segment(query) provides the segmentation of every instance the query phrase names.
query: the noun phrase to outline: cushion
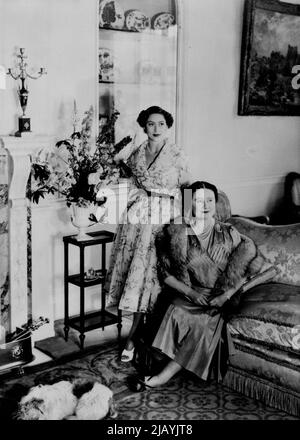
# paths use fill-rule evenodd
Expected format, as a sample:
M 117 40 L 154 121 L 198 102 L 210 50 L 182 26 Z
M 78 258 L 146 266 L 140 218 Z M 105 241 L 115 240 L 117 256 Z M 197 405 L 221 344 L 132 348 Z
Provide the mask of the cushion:
M 276 267 L 277 273 L 273 280 L 274 282 L 285 283 L 300 286 L 300 223 L 289 225 L 272 226 L 259 224 L 248 219 L 232 217 L 228 220 L 232 225 L 236 227 L 239 232 L 251 238 L 256 244 L 263 255 L 272 265 Z
M 226 222 L 231 216 L 231 211 L 230 202 L 227 196 L 223 191 L 219 190 L 218 193 L 218 201 L 216 205 L 216 219 L 222 222 Z
M 250 341 L 259 342 L 266 345 L 271 348 L 279 348 L 300 354 L 300 288 L 285 284 L 273 283 L 267 284 L 261 284 L 253 288 L 244 294 L 241 306 L 230 319 L 228 326 L 230 332 L 233 336 Z

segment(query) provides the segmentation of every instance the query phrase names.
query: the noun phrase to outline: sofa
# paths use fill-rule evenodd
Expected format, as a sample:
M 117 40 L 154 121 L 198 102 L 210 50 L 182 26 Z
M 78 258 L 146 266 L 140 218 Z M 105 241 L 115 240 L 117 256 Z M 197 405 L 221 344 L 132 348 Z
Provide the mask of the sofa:
M 233 339 L 236 353 L 229 358 L 229 367 L 223 382 L 228 387 L 293 415 L 300 416 L 300 223 L 288 225 L 273 226 L 260 224 L 242 217 L 231 217 L 228 221 L 237 228 L 239 232 L 252 238 L 269 263 L 276 268 L 276 275 L 271 281 L 258 285 L 243 293 L 240 305 L 229 318 L 228 327 Z
M 232 214 L 229 199 L 223 191 L 219 191 L 216 215 L 220 221 L 231 223 L 239 232 L 252 238 L 267 261 L 261 271 L 262 275 L 257 276 L 255 281 L 250 283 L 255 285 L 242 293 L 242 288 L 232 299 L 232 311 L 228 318 L 228 327 L 234 342 L 235 354 L 229 358 L 227 372 L 223 380 L 224 385 L 236 391 L 263 402 L 268 405 L 300 417 L 300 223 L 288 225 L 273 226 L 266 224 L 268 218 L 264 216 L 248 218 Z M 145 320 L 136 343 L 137 348 L 134 362 L 137 369 L 144 374 L 156 374 L 168 360 L 151 346 L 152 342 L 169 302 L 162 294 L 154 313 Z M 272 279 L 264 282 L 264 275 L 270 267 L 274 268 Z

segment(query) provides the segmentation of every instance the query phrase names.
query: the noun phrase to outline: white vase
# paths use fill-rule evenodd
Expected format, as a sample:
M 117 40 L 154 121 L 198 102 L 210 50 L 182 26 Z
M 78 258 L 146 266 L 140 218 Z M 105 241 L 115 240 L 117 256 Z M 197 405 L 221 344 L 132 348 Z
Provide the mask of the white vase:
M 75 238 L 79 241 L 85 240 L 90 238 L 90 237 L 86 232 L 88 227 L 94 224 L 96 224 L 88 218 L 91 216 L 89 215 L 94 214 L 96 207 L 93 203 L 85 207 L 81 207 L 76 205 L 77 204 L 72 204 L 71 206 L 72 210 L 71 219 L 72 224 L 78 229 L 78 233 Z

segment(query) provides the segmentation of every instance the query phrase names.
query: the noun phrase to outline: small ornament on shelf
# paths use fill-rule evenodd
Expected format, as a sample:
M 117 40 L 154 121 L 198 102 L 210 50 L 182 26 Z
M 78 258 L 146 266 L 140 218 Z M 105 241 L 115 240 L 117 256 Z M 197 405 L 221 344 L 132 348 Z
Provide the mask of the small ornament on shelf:
M 175 23 L 175 17 L 170 13 L 166 12 L 162 12 L 157 14 L 152 17 L 152 28 L 156 30 L 163 30 L 167 29 L 172 25 Z
M 132 10 L 128 10 L 125 14 L 125 24 L 127 29 L 132 31 L 141 32 L 145 31 L 150 29 L 150 18 L 148 18 L 145 14 L 140 11 L 135 9 L 130 9 Z
M 100 0 L 99 13 L 99 27 L 101 28 L 122 29 L 124 26 L 125 17 L 124 16 L 124 12 L 122 8 L 118 2 L 114 0 Z
M 106 48 L 99 48 L 99 81 L 102 82 L 113 82 L 114 80 L 114 64 L 113 55 L 111 50 Z

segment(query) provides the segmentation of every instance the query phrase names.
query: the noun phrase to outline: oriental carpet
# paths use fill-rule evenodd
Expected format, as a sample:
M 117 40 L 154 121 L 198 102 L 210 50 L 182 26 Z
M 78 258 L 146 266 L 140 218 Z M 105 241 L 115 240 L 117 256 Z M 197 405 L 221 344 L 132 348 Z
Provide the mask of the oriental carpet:
M 70 380 L 76 378 L 96 379 L 108 386 L 113 390 L 117 406 L 118 416 L 115 420 L 251 420 L 298 420 L 297 418 L 267 406 L 259 402 L 227 389 L 213 381 L 209 383 L 202 382 L 190 375 L 180 374 L 175 377 L 166 385 L 158 389 L 137 393 L 131 392 L 127 384 L 127 378 L 136 374 L 135 368 L 129 363 L 122 363 L 118 357 L 117 344 L 110 344 L 110 346 L 100 347 L 93 352 L 79 357 L 18 378 L 13 378 L 5 380 L 0 379 L 0 419 L 11 419 L 16 408 L 17 403 L 21 396 L 28 393 L 28 387 L 40 384 L 51 384 L 63 380 Z

